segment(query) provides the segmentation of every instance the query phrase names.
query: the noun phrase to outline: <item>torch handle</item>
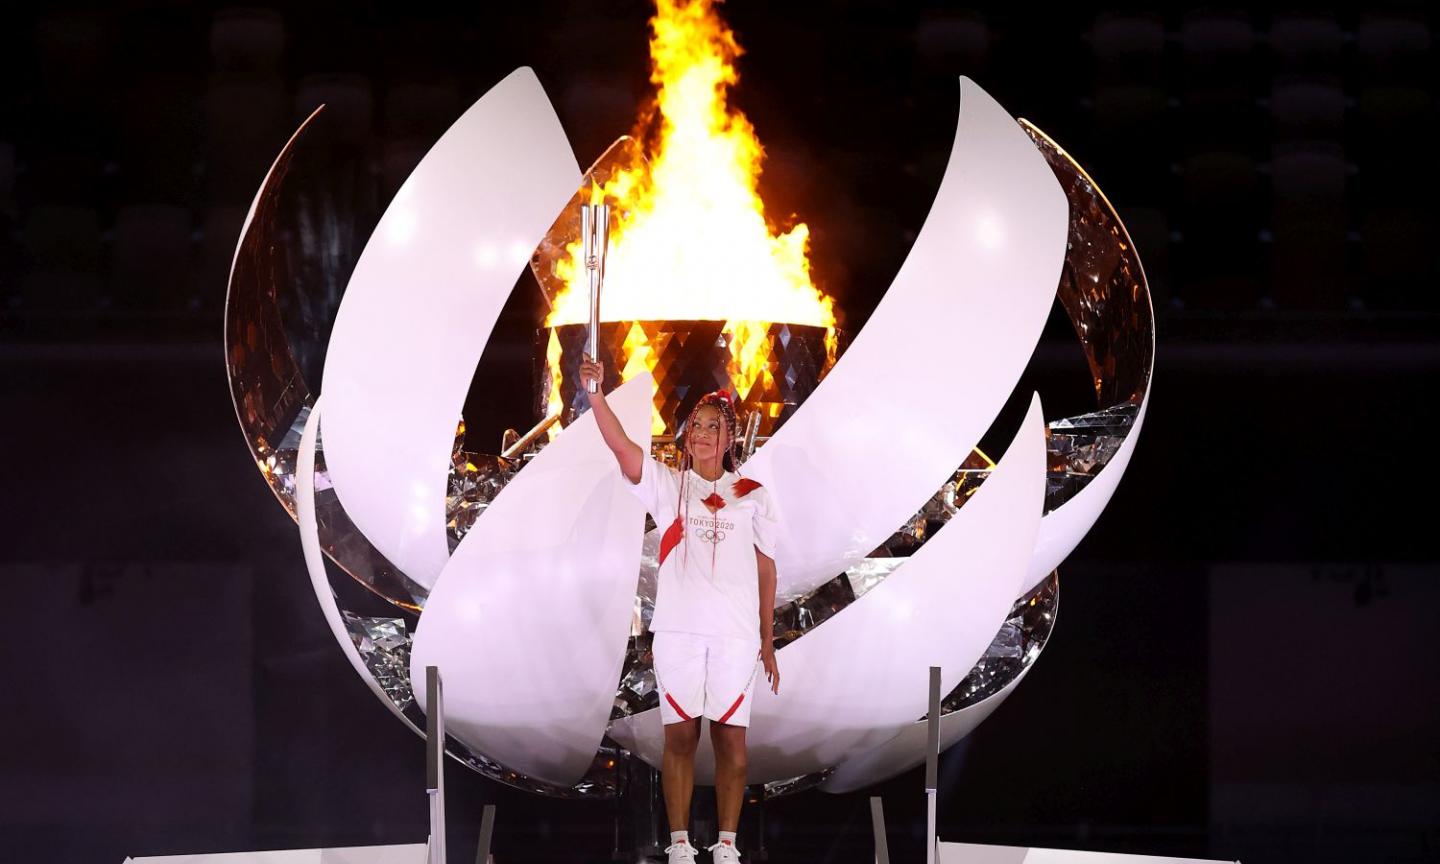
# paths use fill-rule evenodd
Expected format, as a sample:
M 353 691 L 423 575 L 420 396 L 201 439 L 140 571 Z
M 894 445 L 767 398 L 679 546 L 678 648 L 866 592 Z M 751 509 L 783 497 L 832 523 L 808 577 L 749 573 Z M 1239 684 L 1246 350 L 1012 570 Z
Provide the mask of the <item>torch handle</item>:
M 586 343 L 587 352 L 593 362 L 597 357 L 597 330 L 598 292 L 597 269 L 593 266 L 596 245 L 595 229 L 596 215 L 595 208 L 588 204 L 581 204 L 581 215 L 582 260 L 589 280 L 590 314 L 589 327 Z M 596 393 L 599 389 L 599 382 L 592 380 L 587 382 L 587 392 Z
M 604 204 L 592 205 L 582 205 L 582 242 L 585 265 L 589 276 L 590 298 L 590 316 L 587 340 L 588 355 L 594 360 L 598 357 L 599 308 L 608 242 L 609 206 Z M 591 380 L 588 384 L 589 393 L 598 392 L 600 382 Z
M 597 268 L 589 270 L 590 296 L 590 317 L 587 338 L 587 352 L 594 361 L 598 356 L 599 298 L 601 286 L 601 277 Z M 589 392 L 594 393 L 598 391 L 599 382 L 591 379 L 588 383 Z

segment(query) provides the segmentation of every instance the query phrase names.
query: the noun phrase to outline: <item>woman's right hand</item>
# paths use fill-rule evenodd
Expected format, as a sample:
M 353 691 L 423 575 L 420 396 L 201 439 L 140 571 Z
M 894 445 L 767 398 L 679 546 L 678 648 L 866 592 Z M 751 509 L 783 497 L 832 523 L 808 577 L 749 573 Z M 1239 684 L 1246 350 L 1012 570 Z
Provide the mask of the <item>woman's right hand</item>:
M 580 387 L 590 397 L 603 395 L 603 387 L 604 373 L 603 364 L 591 358 L 588 353 L 582 353 L 582 361 L 579 367 Z M 591 380 L 597 381 L 596 392 L 591 393 L 588 385 Z

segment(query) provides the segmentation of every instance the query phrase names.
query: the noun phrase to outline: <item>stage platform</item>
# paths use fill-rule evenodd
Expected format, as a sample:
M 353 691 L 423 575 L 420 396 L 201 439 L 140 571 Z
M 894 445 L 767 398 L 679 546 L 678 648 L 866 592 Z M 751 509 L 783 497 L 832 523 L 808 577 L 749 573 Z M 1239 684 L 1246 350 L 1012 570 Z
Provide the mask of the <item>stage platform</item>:
M 298 850 L 285 850 L 131 858 L 126 859 L 125 864 L 425 864 L 427 845 L 419 844 Z
M 983 845 L 940 842 L 937 864 L 1232 864 L 1214 859 L 1202 859 L 1150 856 L 1083 851 Z

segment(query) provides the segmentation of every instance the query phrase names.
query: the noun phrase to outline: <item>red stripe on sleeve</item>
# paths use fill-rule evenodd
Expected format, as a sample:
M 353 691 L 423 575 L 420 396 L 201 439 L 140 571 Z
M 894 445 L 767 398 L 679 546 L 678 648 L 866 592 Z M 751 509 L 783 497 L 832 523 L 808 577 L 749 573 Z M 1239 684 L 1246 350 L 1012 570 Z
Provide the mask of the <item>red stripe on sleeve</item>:
M 665 531 L 661 539 L 657 567 L 663 564 L 667 556 L 681 541 L 683 534 L 683 527 L 681 519 L 678 515 L 670 526 Z

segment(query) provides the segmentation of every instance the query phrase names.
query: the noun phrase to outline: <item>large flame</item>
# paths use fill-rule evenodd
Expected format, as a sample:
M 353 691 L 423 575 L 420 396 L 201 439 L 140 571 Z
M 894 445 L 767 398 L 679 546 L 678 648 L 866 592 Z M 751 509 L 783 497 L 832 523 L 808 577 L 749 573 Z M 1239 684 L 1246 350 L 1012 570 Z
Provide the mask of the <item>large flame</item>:
M 727 320 L 739 318 L 833 327 L 833 301 L 814 286 L 807 257 L 809 230 L 803 222 L 782 233 L 771 230 L 757 187 L 764 151 L 747 117 L 727 104 L 727 90 L 739 81 L 734 62 L 741 52 L 733 33 L 718 16 L 711 0 L 657 0 L 650 43 L 656 113 L 641 124 L 659 123 L 658 130 L 640 128 L 636 138 L 655 141 L 648 165 L 616 173 L 598 192 L 616 205 L 602 306 L 602 320 Z M 587 321 L 588 296 L 578 241 L 555 269 L 567 287 L 555 299 L 546 326 Z
M 617 171 L 591 198 L 611 202 L 615 209 L 601 305 L 601 320 L 725 320 L 733 360 L 731 380 L 742 395 L 768 373 L 761 349 L 768 321 L 823 326 L 834 332 L 833 300 L 814 286 L 807 257 L 809 230 L 802 222 L 783 232 L 772 227 L 756 187 L 765 153 L 747 117 L 727 104 L 727 92 L 739 79 L 734 64 L 741 51 L 733 33 L 718 16 L 713 0 L 659 0 L 651 23 L 651 81 L 655 86 L 655 111 L 640 122 L 637 139 L 654 142 L 646 159 L 633 169 Z M 588 280 L 583 266 L 580 241 L 568 245 L 567 256 L 556 262 L 555 273 L 565 284 L 553 299 L 546 327 L 588 321 Z

